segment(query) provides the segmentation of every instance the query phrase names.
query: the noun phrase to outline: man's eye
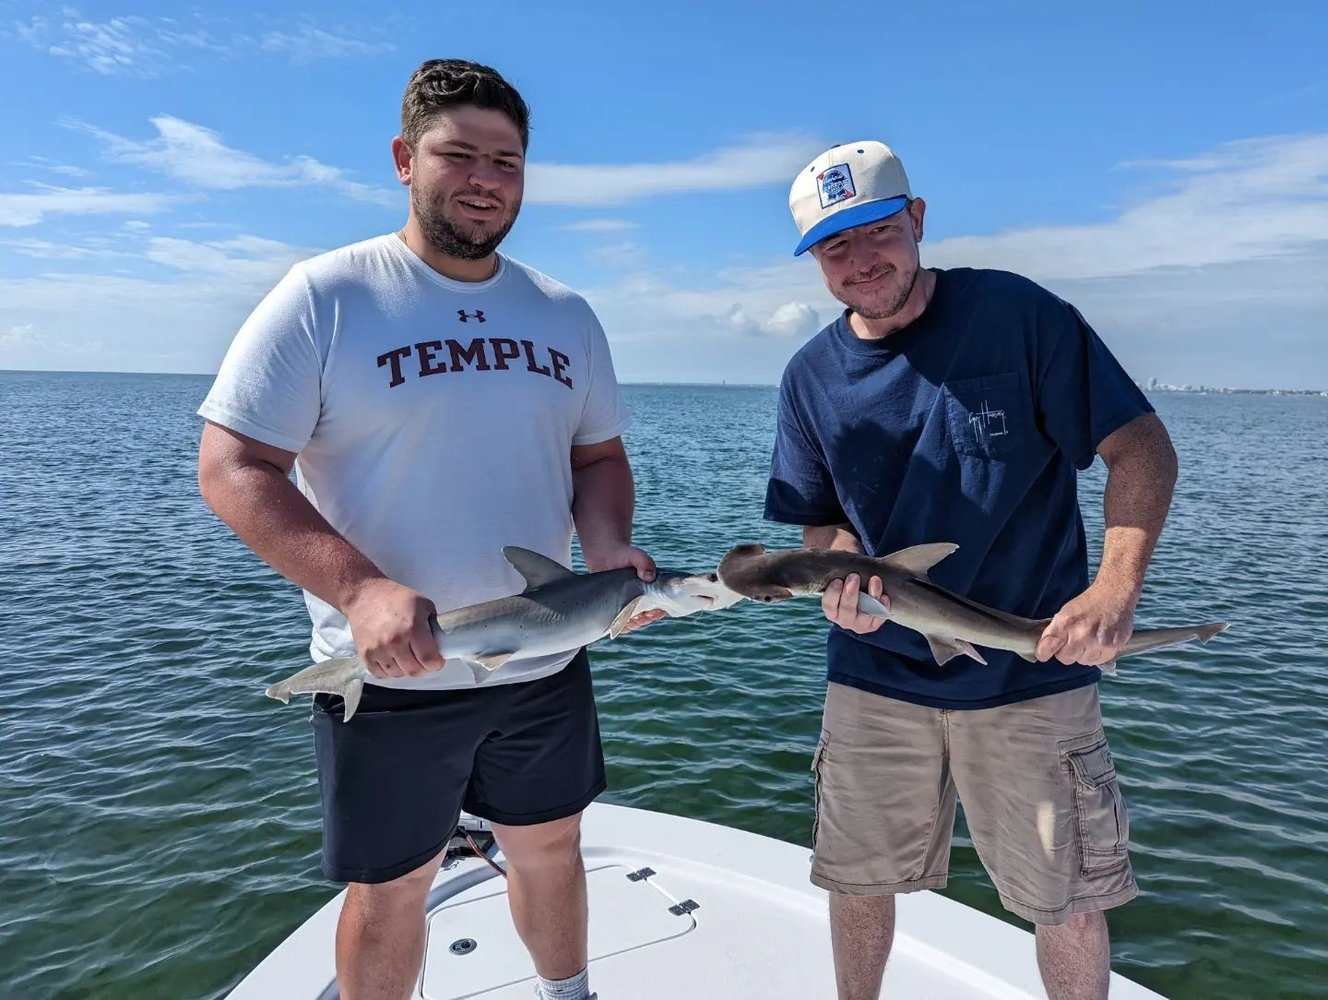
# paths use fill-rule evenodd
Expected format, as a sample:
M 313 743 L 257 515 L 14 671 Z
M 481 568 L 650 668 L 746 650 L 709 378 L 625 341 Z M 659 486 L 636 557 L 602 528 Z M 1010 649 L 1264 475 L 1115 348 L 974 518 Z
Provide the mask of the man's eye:
M 446 158 L 457 160 L 467 160 L 470 158 L 469 154 L 456 151 L 451 151 L 444 154 Z
M 501 169 L 509 171 L 515 170 L 517 166 L 514 162 L 506 160 L 498 160 L 494 162 Z

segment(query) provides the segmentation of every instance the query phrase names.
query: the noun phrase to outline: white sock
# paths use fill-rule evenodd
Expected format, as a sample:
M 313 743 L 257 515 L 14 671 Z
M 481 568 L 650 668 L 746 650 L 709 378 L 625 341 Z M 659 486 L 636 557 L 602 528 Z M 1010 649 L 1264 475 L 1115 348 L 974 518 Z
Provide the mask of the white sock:
M 537 997 L 541 1000 L 593 1000 L 589 992 L 588 968 L 570 978 L 559 980 L 547 980 L 538 976 Z

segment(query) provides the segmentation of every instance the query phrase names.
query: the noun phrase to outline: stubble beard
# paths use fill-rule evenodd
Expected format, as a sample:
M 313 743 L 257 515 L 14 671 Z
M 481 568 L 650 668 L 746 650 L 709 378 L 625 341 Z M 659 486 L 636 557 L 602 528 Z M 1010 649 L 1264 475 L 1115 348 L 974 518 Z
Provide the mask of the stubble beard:
M 445 208 L 412 189 L 411 196 L 420 230 L 428 244 L 440 253 L 453 258 L 470 261 L 482 260 L 495 252 L 514 224 L 521 208 L 521 199 L 515 201 L 507 218 L 494 230 L 485 237 L 482 232 L 456 224 L 446 217 Z
M 908 301 L 915 286 L 919 271 L 919 265 L 915 264 L 907 273 L 898 293 L 884 306 L 864 306 L 849 300 L 851 285 L 844 287 L 845 294 L 842 300 L 852 311 L 864 319 L 875 320 L 883 320 L 892 318 L 902 310 Z

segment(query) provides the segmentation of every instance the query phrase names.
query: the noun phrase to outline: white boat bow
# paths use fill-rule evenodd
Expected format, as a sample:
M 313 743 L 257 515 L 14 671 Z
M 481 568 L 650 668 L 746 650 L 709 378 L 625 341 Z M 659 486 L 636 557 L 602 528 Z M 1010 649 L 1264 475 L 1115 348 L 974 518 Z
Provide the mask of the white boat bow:
M 589 942 L 591 983 L 601 1000 L 815 1000 L 835 998 L 825 893 L 808 882 L 809 851 L 803 847 L 693 819 L 597 803 L 584 813 L 583 842 L 590 906 Z M 1032 934 L 928 890 L 898 897 L 897 932 L 881 996 L 943 1000 L 1043 998 Z M 427 945 L 415 1000 L 532 1000 L 535 970 L 511 923 L 504 881 L 482 857 L 451 858 L 434 883 L 429 900 Z M 230 994 L 231 1000 L 335 1000 L 334 933 L 344 893 L 329 901 L 257 966 Z M 1160 995 L 1113 973 L 1112 1000 L 1142 1000 Z

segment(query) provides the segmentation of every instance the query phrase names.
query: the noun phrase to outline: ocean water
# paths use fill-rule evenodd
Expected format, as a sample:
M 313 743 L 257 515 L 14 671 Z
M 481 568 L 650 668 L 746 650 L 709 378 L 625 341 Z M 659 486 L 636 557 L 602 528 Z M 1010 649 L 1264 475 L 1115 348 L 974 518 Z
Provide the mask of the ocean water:
M 318 875 L 319 813 L 307 713 L 263 698 L 264 684 L 306 663 L 307 621 L 298 593 L 261 564 L 209 514 L 195 490 L 196 408 L 210 380 L 186 376 L 0 373 L 0 955 L 0 998 L 218 998 L 337 889 Z M 1174 998 L 1328 996 L 1328 581 L 1328 398 L 1159 394 L 1152 397 L 1178 445 L 1182 478 L 1137 620 L 1142 625 L 1227 619 L 1233 627 L 1206 647 L 1160 651 L 1132 661 L 1102 687 L 1107 725 L 1131 809 L 1133 856 L 1143 895 L 1110 915 L 1116 970 Z M 624 642 L 597 647 L 594 665 L 614 802 L 688 814 L 806 845 L 810 831 L 809 757 L 819 728 L 825 625 L 813 600 L 660 623 Z M 638 488 L 637 540 L 669 567 L 707 569 L 737 540 L 796 545 L 797 531 L 760 520 L 776 393 L 771 388 L 632 386 L 626 391 L 637 422 L 628 437 Z M 957 838 L 948 894 L 989 913 L 1004 915 L 968 841 Z M 1100 539 L 1101 464 L 1081 477 L 1092 546 Z

